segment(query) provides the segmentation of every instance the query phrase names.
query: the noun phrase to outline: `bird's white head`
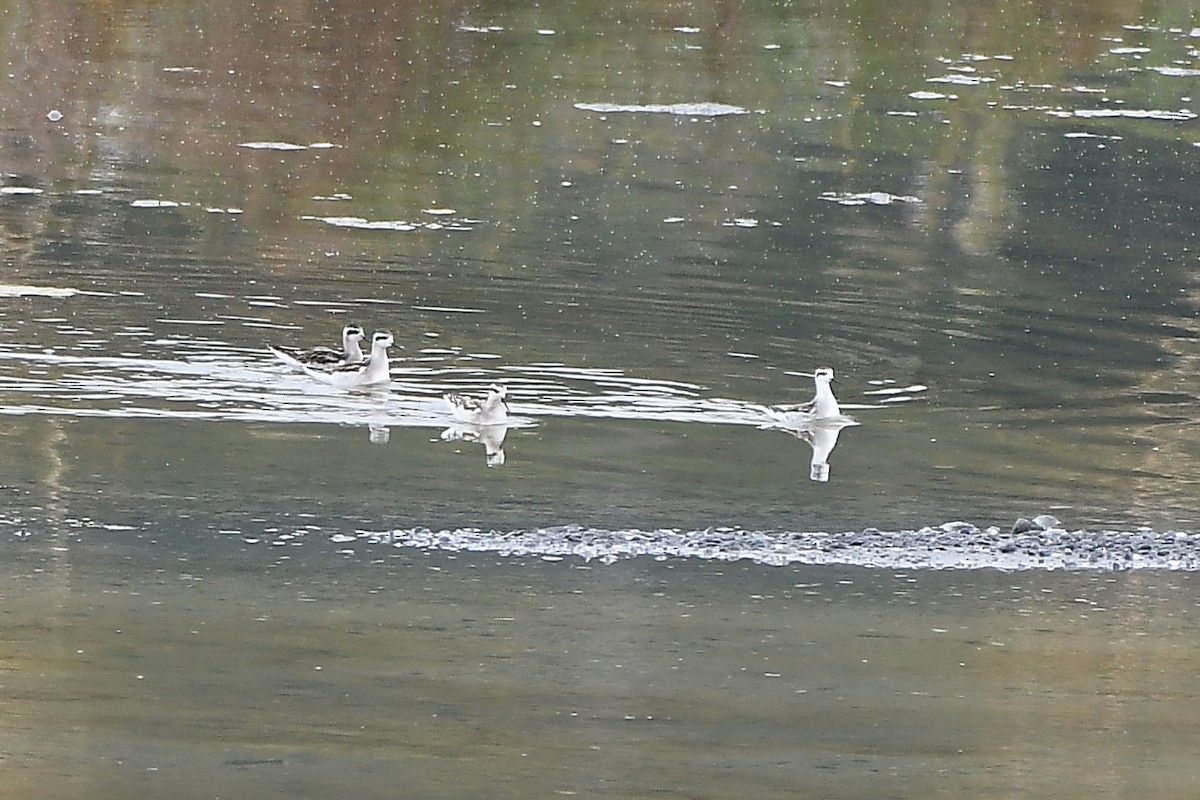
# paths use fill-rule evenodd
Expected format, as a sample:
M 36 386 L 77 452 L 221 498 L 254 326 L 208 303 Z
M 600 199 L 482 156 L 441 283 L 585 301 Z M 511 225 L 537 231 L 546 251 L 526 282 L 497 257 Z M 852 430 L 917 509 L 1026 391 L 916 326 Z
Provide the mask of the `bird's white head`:
M 361 325 L 354 323 L 346 325 L 343 330 L 343 337 L 348 340 L 361 341 L 365 336 L 365 332 Z
M 372 347 L 386 349 L 394 344 L 394 340 L 392 334 L 387 331 L 378 331 L 374 333 L 372 340 Z
M 499 384 L 491 384 L 489 387 L 489 392 L 496 395 L 501 399 L 505 398 L 507 393 L 506 386 Z

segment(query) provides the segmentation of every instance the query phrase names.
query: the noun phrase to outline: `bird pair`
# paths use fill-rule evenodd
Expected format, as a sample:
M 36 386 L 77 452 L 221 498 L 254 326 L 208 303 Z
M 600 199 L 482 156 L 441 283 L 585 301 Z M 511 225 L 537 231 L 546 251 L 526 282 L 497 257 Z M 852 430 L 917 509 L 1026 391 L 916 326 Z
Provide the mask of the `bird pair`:
M 377 385 L 390 381 L 390 366 L 386 350 L 395 343 L 392 334 L 386 330 L 374 332 L 369 353 L 364 355 L 359 344 L 366 336 L 361 324 L 352 323 L 344 326 L 342 333 L 342 351 L 323 346 L 305 349 L 268 345 L 269 350 L 287 364 L 301 370 L 318 380 L 342 388 L 353 388 Z
M 283 361 L 321 381 L 343 388 L 365 387 L 390 382 L 390 368 L 386 350 L 395 343 L 392 334 L 386 330 L 374 333 L 370 352 L 365 358 L 359 344 L 365 335 L 362 326 L 352 322 L 344 327 L 342 333 L 342 351 L 327 347 L 301 349 L 267 345 L 271 352 Z M 508 410 L 505 400 L 507 392 L 503 385 L 493 384 L 484 400 L 455 393 L 443 395 L 455 421 L 475 425 L 492 425 L 507 424 Z

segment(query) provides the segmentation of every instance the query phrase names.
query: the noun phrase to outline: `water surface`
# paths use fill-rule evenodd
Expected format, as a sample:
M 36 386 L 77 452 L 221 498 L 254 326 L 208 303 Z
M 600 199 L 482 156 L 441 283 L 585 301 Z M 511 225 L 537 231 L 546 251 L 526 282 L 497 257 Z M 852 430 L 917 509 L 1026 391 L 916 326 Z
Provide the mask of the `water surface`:
M 454 554 L 388 544 L 397 529 L 512 531 L 578 525 L 602 530 L 796 532 L 915 528 L 956 519 L 1007 530 L 1015 518 L 1051 512 L 1069 528 L 1198 532 L 1196 261 L 1198 24 L 1187 6 L 1056 3 L 1037 8 L 794 3 L 465 6 L 136 2 L 87 6 L 0 2 L 0 237 L 0 521 L 5 781 L 21 797 L 356 795 L 514 796 L 872 796 L 1176 797 L 1195 784 L 1191 728 L 1181 716 L 1194 687 L 1191 574 L 879 570 L 673 558 L 543 560 L 538 554 Z M 376 392 L 338 392 L 285 368 L 265 344 L 331 344 L 349 320 L 396 334 L 392 383 Z M 843 429 L 813 481 L 816 442 L 764 427 L 763 405 L 807 400 L 818 366 L 834 367 L 838 399 L 861 424 Z M 440 396 L 506 384 L 515 416 L 501 443 L 462 439 Z
M 9 790 L 23 797 L 329 795 L 350 786 L 363 797 L 391 797 L 397 790 L 448 797 L 527 797 L 533 794 L 738 797 L 1002 795 L 1118 798 L 1141 790 L 1157 797 L 1188 797 L 1196 778 L 1194 729 L 1185 709 L 1196 688 L 1194 620 L 1197 595 L 1192 573 L 913 572 L 639 560 L 599 566 L 475 555 L 446 557 L 382 547 L 340 554 L 327 547 L 181 549 L 179 540 L 153 541 L 115 533 L 97 533 L 66 549 L 4 546 L 6 724 L 0 737 Z

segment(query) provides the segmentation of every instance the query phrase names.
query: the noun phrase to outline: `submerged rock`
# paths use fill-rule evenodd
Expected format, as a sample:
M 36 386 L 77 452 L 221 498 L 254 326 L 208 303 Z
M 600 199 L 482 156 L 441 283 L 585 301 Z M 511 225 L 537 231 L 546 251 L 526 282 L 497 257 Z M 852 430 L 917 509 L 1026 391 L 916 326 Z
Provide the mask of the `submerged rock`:
M 1015 521 L 1012 527 L 1012 534 L 1015 535 L 1025 533 L 1036 528 L 1033 522 L 1028 519 L 1021 517 Z

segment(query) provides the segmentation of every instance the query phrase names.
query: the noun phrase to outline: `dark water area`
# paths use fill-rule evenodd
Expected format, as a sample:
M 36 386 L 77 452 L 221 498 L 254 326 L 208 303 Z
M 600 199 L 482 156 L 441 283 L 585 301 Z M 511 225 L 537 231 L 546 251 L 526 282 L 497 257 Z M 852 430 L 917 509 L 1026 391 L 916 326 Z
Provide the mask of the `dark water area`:
M 757 560 L 734 546 L 610 558 L 502 548 L 511 532 L 597 530 L 610 537 L 763 535 L 918 530 L 958 519 L 1006 536 L 1016 518 L 1052 513 L 1068 531 L 1175 532 L 1172 549 L 1200 533 L 1197 288 L 1199 25 L 1190 4 L 1062 3 L 1022 6 L 760 3 L 494 4 L 30 3 L 0 3 L 0 601 L 2 761 L 19 796 L 322 796 L 350 785 L 366 798 L 406 785 L 431 796 L 778 796 L 1186 796 L 1195 742 L 1179 711 L 1191 696 L 1195 594 L 1187 559 L 1166 559 L 1151 570 L 961 570 Z M 391 383 L 368 391 L 340 391 L 287 368 L 265 346 L 333 344 L 348 321 L 395 334 Z M 861 423 L 836 430 L 780 430 L 763 406 L 809 400 L 819 366 L 833 367 L 841 409 Z M 513 419 L 503 431 L 455 428 L 443 392 L 483 393 L 492 382 L 506 385 Z M 445 530 L 466 536 L 453 553 L 405 535 Z

